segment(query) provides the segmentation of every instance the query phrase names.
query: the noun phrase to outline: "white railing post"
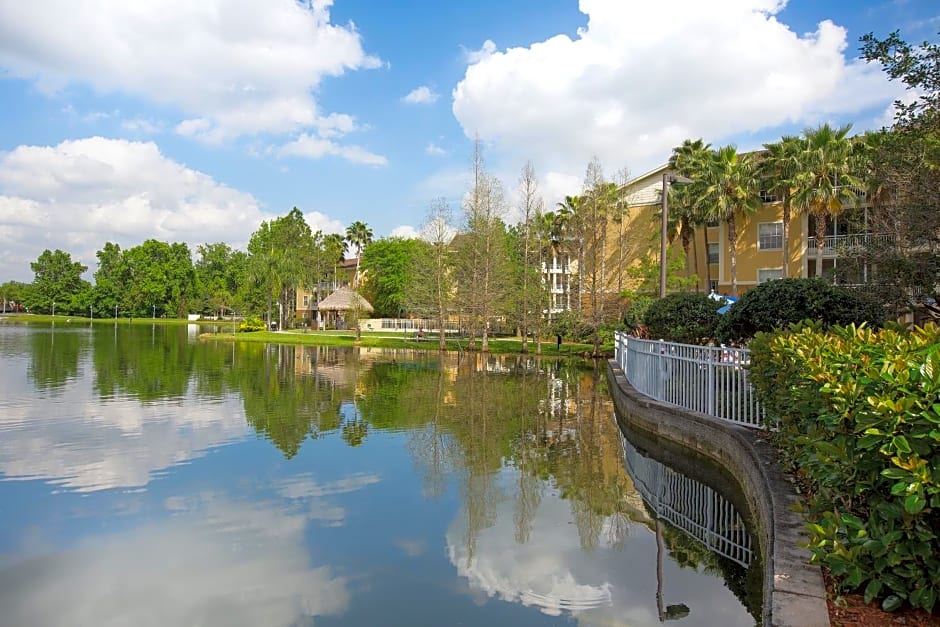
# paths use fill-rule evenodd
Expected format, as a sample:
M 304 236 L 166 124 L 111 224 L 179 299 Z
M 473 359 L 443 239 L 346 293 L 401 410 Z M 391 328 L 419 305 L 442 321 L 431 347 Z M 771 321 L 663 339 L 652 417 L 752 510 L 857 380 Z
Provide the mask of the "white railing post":
M 708 415 L 714 416 L 716 412 L 715 402 L 716 392 L 716 381 L 715 374 L 716 364 L 714 358 L 716 354 L 714 351 L 709 351 L 706 367 L 705 403 L 706 413 Z M 721 352 L 717 352 L 718 359 L 721 359 Z

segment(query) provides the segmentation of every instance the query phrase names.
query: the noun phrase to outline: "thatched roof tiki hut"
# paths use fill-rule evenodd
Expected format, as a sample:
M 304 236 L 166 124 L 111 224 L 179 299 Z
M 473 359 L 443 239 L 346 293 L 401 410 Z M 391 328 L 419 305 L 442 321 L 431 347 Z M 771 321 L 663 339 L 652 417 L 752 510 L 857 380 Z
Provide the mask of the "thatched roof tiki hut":
M 358 293 L 347 287 L 340 287 L 326 298 L 319 303 L 317 308 L 320 316 L 320 322 L 328 327 L 342 328 L 348 313 L 353 312 L 356 318 L 360 318 L 374 311 L 374 307 Z

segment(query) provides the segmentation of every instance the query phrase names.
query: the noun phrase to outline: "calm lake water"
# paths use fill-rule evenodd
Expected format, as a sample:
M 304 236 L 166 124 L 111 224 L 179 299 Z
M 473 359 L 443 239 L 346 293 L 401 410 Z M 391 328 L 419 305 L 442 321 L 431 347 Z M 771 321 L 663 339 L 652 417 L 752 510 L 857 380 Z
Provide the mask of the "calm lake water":
M 17 325 L 0 323 L 0 627 L 392 625 L 655 625 L 667 617 L 686 625 L 724 626 L 753 625 L 761 609 L 742 604 L 754 574 L 692 540 L 698 513 L 676 511 L 677 480 L 689 482 L 622 437 L 600 368 L 530 358 L 323 348 L 200 342 L 193 327 L 94 324 Z

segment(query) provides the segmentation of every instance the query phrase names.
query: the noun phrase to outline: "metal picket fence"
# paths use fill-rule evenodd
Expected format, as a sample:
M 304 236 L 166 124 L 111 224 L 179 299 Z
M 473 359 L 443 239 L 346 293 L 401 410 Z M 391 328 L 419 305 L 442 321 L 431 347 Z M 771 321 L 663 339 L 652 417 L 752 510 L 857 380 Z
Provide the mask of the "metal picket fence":
M 735 423 L 763 429 L 765 415 L 749 381 L 746 367 L 750 361 L 750 351 L 742 348 L 700 346 L 637 338 L 618 332 L 615 337 L 615 357 L 630 384 L 641 393 L 658 400 Z

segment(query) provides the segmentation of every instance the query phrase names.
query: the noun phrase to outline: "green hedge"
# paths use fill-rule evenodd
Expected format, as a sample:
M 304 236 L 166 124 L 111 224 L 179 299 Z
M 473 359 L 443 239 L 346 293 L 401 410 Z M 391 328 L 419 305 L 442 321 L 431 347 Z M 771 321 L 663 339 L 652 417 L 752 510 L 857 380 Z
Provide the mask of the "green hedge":
M 905 603 L 932 611 L 940 589 L 940 328 L 933 324 L 908 331 L 895 325 L 878 331 L 862 326 L 834 327 L 826 333 L 818 323 L 791 327 L 790 332 L 758 335 L 751 343 L 750 379 L 776 428 L 774 435 L 785 458 L 809 489 L 808 507 L 810 547 L 815 561 L 825 565 L 846 590 L 863 590 L 866 601 L 880 597 L 883 609 L 894 610 Z
M 880 327 L 885 319 L 885 308 L 857 290 L 833 285 L 823 279 L 807 278 L 785 278 L 766 282 L 747 291 L 721 318 L 717 331 L 720 342 L 739 342 L 748 340 L 760 332 L 771 332 L 805 320 L 821 321 L 826 326 L 868 323 L 869 326 Z
M 643 320 L 650 338 L 690 344 L 704 344 L 714 339 L 719 317 L 716 310 L 726 303 L 700 293 L 673 293 L 650 303 L 645 311 Z

